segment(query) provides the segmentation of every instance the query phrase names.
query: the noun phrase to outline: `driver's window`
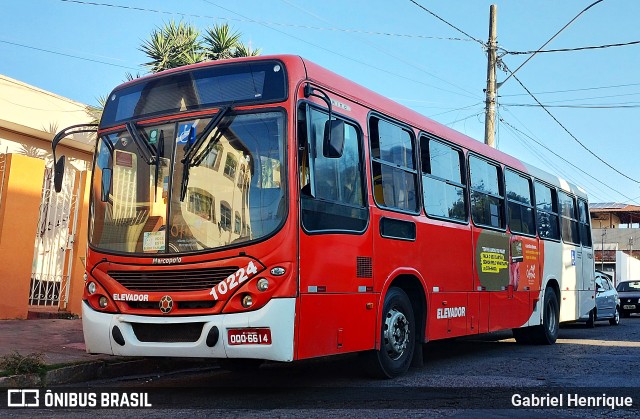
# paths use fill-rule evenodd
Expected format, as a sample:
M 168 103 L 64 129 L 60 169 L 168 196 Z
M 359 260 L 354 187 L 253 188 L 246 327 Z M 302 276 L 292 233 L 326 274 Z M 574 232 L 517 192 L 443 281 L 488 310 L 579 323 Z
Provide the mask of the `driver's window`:
M 362 152 L 362 137 L 359 130 L 354 124 L 344 121 L 344 146 L 342 154 L 338 157 L 326 157 L 323 152 L 325 124 L 328 120 L 328 112 L 304 104 L 299 107 L 298 126 L 300 188 L 302 212 L 302 225 L 306 231 L 363 231 L 367 224 L 368 214 L 365 204 L 364 170 Z M 334 113 L 331 119 L 338 119 Z

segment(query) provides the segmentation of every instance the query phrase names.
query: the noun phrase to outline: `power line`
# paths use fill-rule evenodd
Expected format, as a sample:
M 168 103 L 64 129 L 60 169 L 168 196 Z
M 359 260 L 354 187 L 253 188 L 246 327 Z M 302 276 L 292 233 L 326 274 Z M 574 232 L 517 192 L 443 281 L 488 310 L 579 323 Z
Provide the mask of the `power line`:
M 478 43 L 484 47 L 485 46 L 484 42 L 470 35 L 461 29 L 452 24 L 428 9 L 414 0 L 409 0 L 409 1 L 436 18 L 452 28 L 457 31 L 463 34 L 474 41 Z
M 610 44 L 595 46 L 591 46 L 570 48 L 554 49 L 547 50 L 529 51 L 509 51 L 501 48 L 506 55 L 524 55 L 540 53 L 568 52 L 577 51 L 589 50 L 600 49 L 625 46 L 636 45 L 640 44 L 640 41 L 629 41 L 631 42 Z
M 640 183 L 640 181 L 629 176 L 620 171 L 606 161 L 595 153 L 584 144 L 559 121 L 537 98 L 509 69 L 508 69 L 505 64 L 505 68 L 510 72 L 510 77 L 512 76 L 520 85 L 534 100 L 564 131 L 568 134 L 583 148 L 597 159 L 610 168 L 622 176 L 636 183 Z
M 432 77 L 442 82 L 458 89 L 475 97 L 474 93 L 466 89 L 440 77 L 409 61 L 404 58 L 389 52 L 363 38 L 357 37 L 363 42 L 375 49 L 407 65 Z M 307 14 L 317 19 L 326 23 L 332 23 L 312 12 L 311 12 L 300 6 L 294 4 L 287 0 L 281 0 L 285 3 L 290 6 L 302 11 Z
M 593 104 L 571 105 L 550 105 L 534 104 L 502 103 L 501 106 L 524 107 L 563 108 L 582 109 L 621 109 L 640 108 L 640 103 L 636 102 L 629 102 L 633 104 L 619 104 L 603 105 Z
M 532 54 L 519 66 L 502 82 L 497 85 L 499 86 L 503 85 L 509 78 L 513 76 L 521 68 L 529 61 L 539 52 L 547 45 L 576 20 L 584 13 L 591 8 L 604 0 L 597 0 L 588 6 L 579 13 L 570 21 L 557 32 L 535 52 Z
M 624 84 L 594 87 L 573 89 L 559 90 L 553 91 L 535 92 L 536 95 L 546 94 L 565 93 L 570 92 L 585 91 L 606 89 L 610 89 L 623 87 L 638 86 L 640 85 L 640 83 L 631 83 L 627 84 Z M 521 93 L 517 94 L 513 94 L 499 95 L 501 97 L 528 96 L 527 93 Z
M 68 57 L 81 60 L 102 64 L 117 67 L 135 70 L 139 70 L 132 67 L 116 64 L 110 63 L 103 61 L 87 58 L 69 54 L 51 50 L 41 48 L 23 44 L 8 41 L 4 40 L 0 40 L 0 43 L 3 43 L 24 48 L 35 50 L 52 54 Z
M 313 43 L 287 33 L 278 29 L 271 27 L 264 23 L 249 18 L 239 13 L 208 0 L 202 0 L 204 2 L 229 12 L 240 16 L 252 22 L 260 24 L 268 28 L 281 34 L 314 47 L 338 56 L 350 61 L 353 61 L 366 67 L 372 69 L 400 78 L 429 87 L 449 93 L 466 97 L 470 96 L 454 91 L 448 90 L 443 88 L 392 72 L 380 67 L 375 66 L 368 62 L 364 62 L 347 55 L 338 52 L 334 49 L 330 49 Z M 63 0 L 67 2 L 72 0 Z
M 263 24 L 267 25 L 324 31 L 342 32 L 349 33 L 357 33 L 366 35 L 370 35 L 394 37 L 439 40 L 469 42 L 475 41 L 469 38 L 441 37 L 416 34 L 407 34 L 376 31 L 370 31 L 346 28 L 332 27 L 323 27 L 268 21 L 261 21 L 245 18 L 244 19 L 195 14 L 191 14 L 179 12 L 165 11 L 156 9 L 119 5 L 101 2 L 100 3 L 80 0 L 59 0 L 68 3 L 73 3 L 82 5 L 107 7 L 132 10 L 136 11 L 158 13 L 156 14 L 176 15 L 184 17 L 211 19 L 219 19 L 223 20 Z
M 578 166 L 572 163 L 568 160 L 534 138 L 530 136 L 513 125 L 504 120 L 504 118 L 500 118 L 499 121 L 514 130 L 525 136 L 549 152 L 580 172 L 611 190 L 632 201 L 634 200 L 621 192 L 613 188 L 599 179 L 595 177 Z

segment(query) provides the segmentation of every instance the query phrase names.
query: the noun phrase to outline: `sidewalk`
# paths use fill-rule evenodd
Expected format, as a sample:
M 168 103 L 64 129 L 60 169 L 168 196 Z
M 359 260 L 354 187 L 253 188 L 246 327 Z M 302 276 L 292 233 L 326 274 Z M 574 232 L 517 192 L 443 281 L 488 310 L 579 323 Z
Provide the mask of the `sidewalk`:
M 43 362 L 49 367 L 45 374 L 32 374 L 8 377 L 0 377 L 0 387 L 60 385 L 98 379 L 189 369 L 200 366 L 212 367 L 215 363 L 197 359 L 129 358 L 100 354 L 86 354 L 82 328 L 82 321 L 78 319 L 31 319 L 27 320 L 0 320 L 0 357 L 16 353 L 22 356 L 28 356 L 32 354 L 41 354 Z

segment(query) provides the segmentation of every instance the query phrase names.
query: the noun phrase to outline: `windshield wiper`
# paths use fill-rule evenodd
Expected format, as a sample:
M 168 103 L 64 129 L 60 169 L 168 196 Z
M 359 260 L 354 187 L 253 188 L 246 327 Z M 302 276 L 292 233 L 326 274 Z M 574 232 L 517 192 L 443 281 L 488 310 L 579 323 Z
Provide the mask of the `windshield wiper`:
M 201 153 L 198 158 L 194 160 L 198 151 L 202 146 L 209 135 L 220 123 L 224 117 L 232 108 L 232 106 L 227 106 L 220 109 L 213 119 L 209 122 L 200 135 L 193 144 L 186 143 L 185 148 L 185 154 L 182 160 L 183 166 L 183 174 L 180 193 L 180 201 L 183 202 L 186 194 L 189 177 L 189 168 L 198 165 L 204 157 L 205 152 Z M 221 135 L 210 138 L 210 142 L 204 150 L 207 151 L 218 141 Z M 190 131 L 187 137 L 188 139 L 190 135 Z M 195 129 L 192 125 L 191 130 Z
M 154 147 L 151 146 L 148 142 L 141 138 L 139 134 L 136 126 L 131 122 L 126 123 L 126 128 L 129 134 L 132 138 L 141 156 L 145 162 L 149 165 L 154 164 L 157 159 L 157 153 Z

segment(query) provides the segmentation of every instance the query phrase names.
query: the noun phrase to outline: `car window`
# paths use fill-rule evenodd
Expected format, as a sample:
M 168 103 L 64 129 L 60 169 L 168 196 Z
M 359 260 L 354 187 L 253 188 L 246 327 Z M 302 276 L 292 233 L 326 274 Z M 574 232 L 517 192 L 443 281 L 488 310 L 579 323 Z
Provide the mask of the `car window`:
M 630 281 L 626 282 L 622 282 L 618 284 L 617 290 L 622 292 L 629 291 L 640 291 L 640 281 Z

